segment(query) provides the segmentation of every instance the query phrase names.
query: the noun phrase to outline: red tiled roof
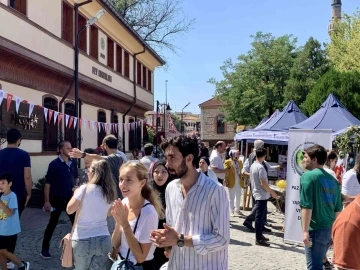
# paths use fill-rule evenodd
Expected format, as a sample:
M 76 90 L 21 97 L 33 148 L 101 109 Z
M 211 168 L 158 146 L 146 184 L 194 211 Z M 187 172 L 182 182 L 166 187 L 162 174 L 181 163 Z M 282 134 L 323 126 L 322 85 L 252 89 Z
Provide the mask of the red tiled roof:
M 199 107 L 215 106 L 222 106 L 223 104 L 220 100 L 215 98 L 212 98 L 208 100 L 200 104 L 199 103 Z

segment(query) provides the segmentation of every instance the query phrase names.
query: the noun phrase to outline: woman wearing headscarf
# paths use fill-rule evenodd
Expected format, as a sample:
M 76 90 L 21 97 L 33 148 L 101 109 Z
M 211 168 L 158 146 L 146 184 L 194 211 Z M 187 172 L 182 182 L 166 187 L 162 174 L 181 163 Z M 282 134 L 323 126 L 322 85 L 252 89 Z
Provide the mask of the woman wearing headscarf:
M 166 208 L 165 196 L 166 186 L 170 183 L 172 179 L 165 165 L 167 163 L 163 160 L 159 160 L 154 163 L 152 167 L 151 174 L 153 180 L 152 185 L 153 189 L 157 191 L 159 195 L 164 211 Z M 154 261 L 155 269 L 158 270 L 164 263 L 168 261 L 164 254 L 164 248 L 159 248 L 157 247 L 154 254 Z M 158 229 L 163 229 L 163 223 L 167 223 L 165 219 L 159 219 Z
M 218 183 L 218 179 L 217 176 L 214 171 L 213 171 L 209 169 L 210 163 L 210 161 L 208 157 L 201 157 L 199 163 L 199 167 L 198 171 L 203 173 L 215 182 Z

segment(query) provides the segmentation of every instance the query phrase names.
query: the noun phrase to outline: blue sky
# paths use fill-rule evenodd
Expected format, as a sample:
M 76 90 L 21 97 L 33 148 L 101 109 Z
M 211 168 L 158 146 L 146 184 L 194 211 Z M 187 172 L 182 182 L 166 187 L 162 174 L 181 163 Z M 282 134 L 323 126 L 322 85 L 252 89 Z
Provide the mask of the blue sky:
M 155 101 L 165 102 L 165 80 L 168 80 L 168 101 L 173 110 L 180 111 L 188 102 L 192 103 L 184 110 L 196 113 L 200 112 L 198 105 L 212 97 L 215 90 L 214 86 L 208 83 L 208 79 L 213 77 L 219 81 L 222 77 L 221 72 L 219 68 L 228 57 L 235 60 L 238 55 L 245 53 L 250 49 L 251 35 L 259 31 L 279 36 L 286 34 L 291 34 L 298 38 L 298 45 L 303 45 L 311 35 L 322 42 L 328 42 L 327 28 L 331 17 L 331 0 L 296 1 L 292 0 L 279 0 L 275 1 L 263 0 L 227 0 L 222 3 L 216 0 L 183 0 L 184 12 L 190 17 L 197 19 L 193 30 L 176 40 L 177 46 L 181 48 L 176 55 L 170 53 L 166 54 L 169 65 L 167 69 L 161 68 L 155 71 Z M 358 5 L 355 0 L 343 0 L 342 11 L 352 15 Z

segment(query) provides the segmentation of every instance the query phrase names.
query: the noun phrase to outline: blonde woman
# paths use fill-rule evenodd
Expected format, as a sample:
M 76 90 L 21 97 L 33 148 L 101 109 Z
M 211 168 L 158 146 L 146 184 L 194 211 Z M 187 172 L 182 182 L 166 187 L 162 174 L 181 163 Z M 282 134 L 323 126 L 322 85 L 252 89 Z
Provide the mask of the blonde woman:
M 154 270 L 154 262 L 153 262 L 155 247 L 150 240 L 150 231 L 158 229 L 158 220 L 164 218 L 163 208 L 158 194 L 147 184 L 148 171 L 144 165 L 138 162 L 127 162 L 120 167 L 120 179 L 119 186 L 124 198 L 123 200 L 115 200 L 111 213 L 115 220 L 116 224 L 112 239 L 113 247 L 119 250 L 119 255 L 122 262 L 127 261 L 127 263 L 133 264 L 135 269 Z
M 94 270 L 102 270 L 104 265 L 106 264 L 108 251 L 111 250 L 111 239 L 107 224 L 107 216 L 110 208 L 116 197 L 116 191 L 110 168 L 106 160 L 92 162 L 88 171 L 88 176 L 89 182 L 81 186 L 75 191 L 74 195 L 67 205 L 67 214 L 73 214 L 78 210 L 83 193 L 86 192 L 77 222 L 72 237 L 72 242 L 75 270 L 85 270 L 89 269 Z
M 239 158 L 239 151 L 230 151 L 229 155 L 227 160 L 225 160 L 224 167 L 226 171 L 225 180 L 225 185 L 228 189 L 230 208 L 230 212 L 231 216 L 235 216 L 235 213 L 239 215 L 241 214 L 240 210 L 241 188 L 240 184 L 241 174 L 242 166 L 243 168 L 242 162 Z

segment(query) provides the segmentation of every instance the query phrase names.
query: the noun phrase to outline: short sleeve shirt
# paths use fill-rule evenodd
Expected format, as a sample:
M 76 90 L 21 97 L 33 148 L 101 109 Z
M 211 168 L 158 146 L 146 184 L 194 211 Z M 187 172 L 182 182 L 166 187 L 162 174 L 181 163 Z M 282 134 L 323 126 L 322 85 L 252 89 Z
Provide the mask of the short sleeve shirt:
M 119 170 L 122 164 L 123 164 L 123 160 L 120 154 L 112 154 L 110 155 L 105 157 L 105 159 L 108 163 L 110 167 L 115 183 L 118 184 L 119 182 Z
M 224 164 L 221 155 L 215 150 L 214 150 L 211 155 L 210 158 L 210 167 L 214 167 L 218 169 L 224 169 Z M 225 179 L 225 173 L 216 173 L 217 177 L 220 179 Z
M 10 194 L 4 195 L 1 196 L 1 200 L 9 209 L 13 210 L 13 215 L 9 216 L 4 212 L 2 208 L 0 208 L 0 235 L 3 236 L 10 236 L 18 234 L 21 231 L 18 210 L 18 205 L 17 198 L 14 192 L 11 192 Z
M 300 204 L 301 208 L 310 209 L 312 210 L 312 215 L 310 223 L 309 230 L 327 229 L 332 227 L 333 223 L 335 220 L 335 212 L 338 212 L 342 211 L 343 207 L 341 199 L 341 192 L 337 180 L 323 169 L 314 169 L 306 172 L 301 176 L 300 185 Z
M 250 179 L 252 190 L 252 195 L 254 196 L 255 200 L 267 200 L 270 198 L 270 194 L 263 188 L 261 184 L 260 179 L 262 179 L 268 182 L 267 173 L 263 165 L 256 161 L 251 165 L 250 170 Z

